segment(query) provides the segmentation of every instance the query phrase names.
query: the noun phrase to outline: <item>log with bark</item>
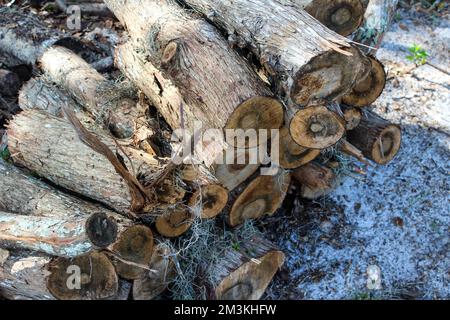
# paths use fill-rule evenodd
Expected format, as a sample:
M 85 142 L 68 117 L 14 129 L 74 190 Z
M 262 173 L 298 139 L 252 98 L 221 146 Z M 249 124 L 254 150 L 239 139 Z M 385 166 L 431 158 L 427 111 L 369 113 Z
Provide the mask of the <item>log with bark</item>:
M 97 139 L 94 144 L 103 148 L 95 151 L 89 146 L 80 140 L 77 130 L 67 121 L 39 110 L 26 110 L 15 117 L 8 127 L 8 147 L 14 162 L 28 168 L 58 185 L 101 202 L 122 213 L 142 212 L 145 206 L 152 201 L 147 198 L 155 198 L 150 193 L 154 191 L 153 187 L 145 188 L 146 183 L 150 186 L 160 177 L 160 171 L 162 166 L 158 160 L 138 150 L 118 146 L 114 140 L 105 135 L 94 135 Z M 114 157 L 113 149 L 122 162 L 114 164 L 102 153 L 104 148 Z M 136 180 L 138 176 L 143 176 L 140 182 Z M 116 166 L 121 167 L 120 173 Z
M 365 53 L 374 55 L 381 44 L 385 34 L 388 30 L 392 22 L 399 0 L 365 0 L 367 3 L 367 8 L 364 17 L 364 22 L 354 35 L 353 40 L 366 46 L 363 50 Z
M 362 118 L 359 126 L 352 130 L 348 131 L 347 136 L 348 141 L 362 152 L 365 157 L 379 164 L 386 164 L 392 160 L 395 157 L 399 150 L 401 145 L 401 130 L 399 126 L 391 123 L 369 110 L 364 110 L 362 114 Z
M 292 174 L 293 179 L 300 184 L 300 193 L 301 197 L 308 199 L 315 199 L 327 194 L 332 191 L 336 184 L 336 176 L 331 169 L 316 162 L 311 162 L 294 170 Z
M 86 300 L 105 299 L 115 297 L 118 291 L 118 278 L 113 266 L 109 260 L 103 253 L 94 252 L 74 258 L 58 258 L 53 260 L 51 256 L 31 254 L 11 254 L 0 267 L 0 291 L 5 298 L 13 299 L 51 300 L 55 299 L 68 300 Z
M 306 105 L 317 100 L 333 100 L 348 92 L 353 85 L 360 68 L 363 57 L 357 49 L 352 47 L 348 40 L 331 31 L 321 24 L 307 13 L 284 1 L 272 0 L 228 1 L 182 0 L 203 14 L 214 23 L 227 31 L 230 37 L 237 37 L 239 46 L 249 48 L 265 68 L 271 80 L 276 87 L 276 92 L 289 106 L 293 104 Z
M 196 121 L 201 123 L 203 129 L 276 129 L 282 126 L 283 118 L 283 108 L 263 82 L 239 55 L 230 48 L 219 32 L 204 20 L 185 12 L 176 4 L 166 0 L 152 1 L 133 1 L 109 0 L 105 2 L 129 31 L 132 41 L 119 47 L 116 53 L 116 64 L 150 99 L 173 129 L 185 128 L 190 134 L 194 133 Z M 224 145 L 219 142 L 210 145 L 206 152 L 194 155 L 209 167 L 223 152 Z M 249 147 L 253 146 L 258 142 L 252 141 Z

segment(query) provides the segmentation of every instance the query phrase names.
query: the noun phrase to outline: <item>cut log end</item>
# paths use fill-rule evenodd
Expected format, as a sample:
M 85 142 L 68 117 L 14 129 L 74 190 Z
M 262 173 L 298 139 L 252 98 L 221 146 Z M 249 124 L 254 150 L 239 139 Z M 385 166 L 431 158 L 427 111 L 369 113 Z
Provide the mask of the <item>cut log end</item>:
M 229 214 L 228 221 L 230 226 L 234 227 L 241 224 L 250 219 L 256 219 L 264 215 L 272 215 L 281 205 L 287 192 L 290 182 L 290 174 L 283 170 L 275 176 L 264 175 L 266 176 L 260 176 L 253 180 L 236 200 L 233 205 Z
M 112 217 L 108 217 L 105 213 L 96 213 L 91 215 L 86 222 L 86 230 L 89 240 L 96 246 L 100 248 L 105 248 L 113 243 L 117 239 L 118 228 L 117 224 Z
M 281 251 L 271 251 L 258 259 L 257 260 L 253 259 L 247 262 L 227 276 L 218 286 L 215 291 L 217 299 L 224 300 L 256 300 L 261 297 L 274 275 L 284 262 L 285 256 Z
M 291 98 L 294 103 L 303 106 L 319 101 L 333 101 L 350 91 L 355 81 L 361 73 L 362 63 L 362 55 L 358 49 L 352 47 L 339 50 L 347 53 L 345 54 L 331 49 L 320 55 L 313 58 L 308 64 L 303 67 L 296 73 L 291 91 Z
M 50 263 L 49 270 L 50 274 L 47 280 L 47 286 L 52 295 L 58 299 L 65 300 L 90 300 L 103 299 L 115 296 L 118 290 L 118 278 L 114 267 L 110 261 L 103 253 L 96 252 L 92 252 L 72 259 L 64 258 L 59 258 Z
M 309 149 L 301 146 L 296 143 L 292 138 L 287 127 L 283 127 L 280 131 L 279 157 L 280 167 L 287 169 L 291 169 L 296 168 L 305 164 L 313 160 L 320 154 L 320 150 L 316 149 Z
M 313 0 L 310 5 L 305 8 L 305 10 L 330 29 L 344 36 L 347 36 L 354 32 L 361 24 L 363 20 L 365 10 L 360 0 L 338 0 L 334 1 L 322 0 Z
M 240 104 L 233 112 L 229 118 L 225 127 L 225 129 L 241 129 L 245 130 L 252 129 L 259 130 L 264 129 L 268 130 L 273 129 L 279 129 L 283 123 L 284 115 L 284 109 L 281 103 L 274 98 L 257 96 L 249 99 Z M 262 143 L 265 141 L 251 141 L 245 146 L 249 148 L 255 147 L 258 143 Z
M 293 140 L 298 144 L 306 148 L 317 149 L 323 149 L 332 146 L 340 140 L 345 132 L 344 121 L 335 113 L 329 110 L 324 106 L 312 106 L 307 108 L 299 110 L 294 116 L 290 124 L 290 133 Z
M 191 226 L 193 222 L 193 215 L 188 209 L 184 208 L 175 208 L 173 209 L 169 209 L 163 214 L 159 216 L 156 220 L 156 231 L 163 236 L 170 238 L 177 237 L 185 233 Z
M 373 57 L 369 57 L 370 62 L 371 66 L 367 75 L 367 76 L 362 78 L 353 88 L 351 92 L 343 97 L 343 102 L 349 105 L 360 107 L 364 107 L 369 105 L 375 101 L 379 97 L 383 91 L 386 84 L 386 75 L 384 67 L 380 61 Z
M 294 170 L 292 175 L 295 180 L 301 185 L 301 197 L 308 199 L 315 199 L 324 195 L 330 192 L 334 188 L 336 181 L 336 177 L 332 170 L 326 167 L 320 165 L 316 163 L 309 163 L 305 165 Z
M 360 123 L 362 115 L 360 110 L 356 108 L 348 108 L 344 110 L 344 119 L 346 124 L 345 125 L 346 130 L 351 130 L 357 127 Z
M 379 137 L 373 145 L 371 155 L 371 159 L 375 162 L 379 164 L 386 164 L 392 160 L 396 155 L 400 149 L 401 141 L 401 132 L 400 128 L 396 125 L 389 125 L 384 129 L 380 132 Z
M 193 207 L 201 203 L 201 218 L 206 219 L 212 218 L 216 216 L 223 210 L 227 203 L 228 199 L 228 191 L 223 187 L 217 184 L 210 184 L 201 187 L 201 189 L 195 192 L 189 201 L 189 206 Z
M 117 272 L 117 274 L 126 279 L 131 280 L 137 279 L 139 277 L 146 271 L 152 255 L 153 247 L 153 235 L 151 230 L 147 227 L 141 225 L 137 225 L 129 228 L 122 233 L 112 249 L 114 256 L 114 262 Z

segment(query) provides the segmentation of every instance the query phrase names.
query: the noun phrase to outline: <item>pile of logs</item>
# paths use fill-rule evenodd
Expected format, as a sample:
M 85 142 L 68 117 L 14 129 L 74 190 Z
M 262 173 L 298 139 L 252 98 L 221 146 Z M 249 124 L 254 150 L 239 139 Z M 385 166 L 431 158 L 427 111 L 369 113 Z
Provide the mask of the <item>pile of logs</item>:
M 61 32 L 50 29 L 36 18 L 17 8 L 0 8 L 0 55 L 18 63 L 0 68 L 0 91 L 3 96 L 18 96 L 19 112 L 9 119 L 4 131 L 0 163 L 0 296 L 10 299 L 153 299 L 168 288 L 187 263 L 179 252 L 193 248 L 178 248 L 182 237 L 195 237 L 192 226 L 214 218 L 217 223 L 213 233 L 220 239 L 224 223 L 232 234 L 248 221 L 275 214 L 282 205 L 290 185 L 298 187 L 302 197 L 312 199 L 325 195 L 336 186 L 335 161 L 323 157 L 324 152 L 345 153 L 364 163 L 387 164 L 398 153 L 401 140 L 401 129 L 370 111 L 369 107 L 382 93 L 386 80 L 383 64 L 356 43 L 365 23 L 364 12 L 384 12 L 382 1 L 213 0 L 105 0 L 104 4 L 125 28 L 129 37 L 114 49 L 114 63 L 127 79 L 123 81 L 112 80 L 79 55 L 73 47 L 87 46 Z M 211 260 L 206 256 L 196 280 L 211 299 L 259 299 L 284 260 L 284 253 L 259 234 L 238 237 L 238 243 L 227 243 L 219 259 Z M 210 144 L 196 145 L 193 137 L 200 133 L 195 125 L 199 120 L 205 129 L 276 130 L 277 136 L 266 136 L 237 146 L 218 137 Z M 263 160 L 251 161 L 250 153 L 264 145 L 273 147 Z M 171 133 L 181 129 L 188 132 L 190 139 L 170 140 Z M 18 65 L 32 70 L 26 78 L 16 72 Z M 223 158 L 230 153 L 237 156 L 231 161 Z M 194 146 L 194 151 L 186 155 L 185 148 Z M 343 37 L 351 34 L 357 37 L 352 40 Z M 269 167 L 273 174 L 262 174 Z

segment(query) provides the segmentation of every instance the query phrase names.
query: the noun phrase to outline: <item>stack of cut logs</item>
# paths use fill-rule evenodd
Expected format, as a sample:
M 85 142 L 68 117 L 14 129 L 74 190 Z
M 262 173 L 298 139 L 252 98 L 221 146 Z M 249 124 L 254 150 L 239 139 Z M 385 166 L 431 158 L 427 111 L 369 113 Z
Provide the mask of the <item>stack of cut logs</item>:
M 0 296 L 12 299 L 154 299 L 166 289 L 179 271 L 178 257 L 169 243 L 189 234 L 192 224 L 205 219 L 216 219 L 218 238 L 225 220 L 231 231 L 248 221 L 274 214 L 282 204 L 291 182 L 300 187 L 302 197 L 313 198 L 327 194 L 335 184 L 334 162 L 322 156 L 324 150 L 347 154 L 362 162 L 389 163 L 400 149 L 401 129 L 371 112 L 368 107 L 382 94 L 386 79 L 384 68 L 379 61 L 367 52 L 374 44 L 364 34 L 378 14 L 390 14 L 393 1 L 325 0 L 181 0 L 104 0 L 105 4 L 126 29 L 128 38 L 114 49 L 114 63 L 128 80 L 120 82 L 100 73 L 74 51 L 76 39 L 47 27 L 37 18 L 16 8 L 0 8 L 0 54 L 33 68 L 34 77 L 23 83 L 11 66 L 0 71 L 0 88 L 2 95 L 12 95 L 21 87 L 18 97 L 19 111 L 6 124 L 0 169 Z M 263 237 L 239 238 L 239 245 L 230 245 L 219 261 L 208 265 L 199 278 L 209 297 L 216 299 L 259 299 L 284 260 L 284 254 Z M 245 144 L 243 153 L 223 141 L 194 149 L 195 164 L 179 151 L 194 144 L 193 139 L 169 142 L 171 130 L 184 129 L 190 134 L 197 134 L 195 121 L 201 121 L 203 128 L 226 129 L 278 129 L 279 160 L 272 159 L 273 175 L 263 175 L 259 169 L 270 163 L 250 163 L 248 155 L 252 149 L 269 141 L 269 137 Z M 241 155 L 230 163 L 221 160 L 225 151 Z M 388 18 L 376 28 L 378 40 L 386 29 Z M 186 157 L 183 164 L 174 161 L 175 156 Z M 153 107 L 164 121 L 150 112 Z M 356 35 L 351 41 L 343 36 Z

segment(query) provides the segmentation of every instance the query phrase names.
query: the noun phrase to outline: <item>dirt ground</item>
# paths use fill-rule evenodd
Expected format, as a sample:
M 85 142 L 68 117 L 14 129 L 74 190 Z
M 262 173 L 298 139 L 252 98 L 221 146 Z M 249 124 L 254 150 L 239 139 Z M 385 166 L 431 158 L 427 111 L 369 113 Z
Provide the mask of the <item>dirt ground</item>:
M 275 224 L 275 230 L 269 226 L 266 233 L 285 250 L 287 258 L 285 267 L 271 286 L 266 299 L 375 299 L 379 298 L 422 299 L 450 298 L 450 160 L 450 76 L 429 65 L 417 67 L 406 59 L 407 49 L 415 43 L 421 45 L 430 54 L 428 62 L 450 71 L 449 57 L 450 49 L 450 21 L 448 17 L 437 19 L 410 11 L 400 10 L 377 55 L 385 65 L 388 72 L 388 83 L 383 94 L 373 107 L 375 112 L 392 121 L 402 125 L 403 136 L 402 148 L 395 160 L 386 166 L 365 167 L 355 161 L 349 171 L 356 171 L 343 178 L 336 191 L 324 198 L 314 202 L 300 200 L 293 193 L 287 201 L 294 209 L 288 209 L 268 222 Z M 368 268 L 379 270 L 379 285 L 374 290 L 367 287 Z M 365 174 L 357 173 L 359 167 Z

